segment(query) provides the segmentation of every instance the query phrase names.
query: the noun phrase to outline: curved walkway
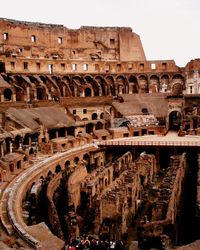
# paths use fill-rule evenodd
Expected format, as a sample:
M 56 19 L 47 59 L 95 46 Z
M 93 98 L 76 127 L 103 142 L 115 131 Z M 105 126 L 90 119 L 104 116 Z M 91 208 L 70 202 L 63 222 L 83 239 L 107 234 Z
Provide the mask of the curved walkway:
M 165 146 L 186 147 L 200 147 L 200 136 L 187 135 L 183 137 L 177 136 L 177 133 L 173 132 L 169 132 L 166 136 L 150 135 L 139 136 L 131 137 L 120 138 L 103 141 L 98 142 L 98 145 L 103 146 Z
M 7 211 L 10 222 L 15 232 L 25 241 L 30 245 L 36 249 L 40 247 L 40 241 L 32 236 L 29 232 L 29 227 L 25 223 L 22 216 L 22 206 L 21 208 L 22 201 L 22 197 L 24 197 L 28 183 L 33 181 L 33 177 L 37 178 L 37 177 L 42 175 L 42 172 L 52 170 L 49 167 L 50 162 L 52 167 L 56 166 L 51 164 L 55 163 L 55 164 L 59 161 L 65 158 L 74 154 L 76 155 L 82 151 L 83 152 L 96 149 L 95 144 L 88 144 L 83 146 L 66 151 L 68 152 L 57 153 L 50 157 L 46 158 L 40 162 L 35 164 L 31 167 L 24 171 L 15 178 L 13 185 L 9 187 L 9 195 L 7 201 Z M 4 225 L 4 227 L 10 227 L 10 225 Z M 2 217 L 1 220 L 3 223 Z

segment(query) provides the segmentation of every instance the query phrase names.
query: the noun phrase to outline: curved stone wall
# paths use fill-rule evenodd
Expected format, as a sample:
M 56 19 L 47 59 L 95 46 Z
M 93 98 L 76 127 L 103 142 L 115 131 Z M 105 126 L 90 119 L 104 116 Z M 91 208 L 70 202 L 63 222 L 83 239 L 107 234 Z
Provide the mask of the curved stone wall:
M 41 176 L 47 175 L 48 172 L 54 170 L 57 164 L 64 166 L 64 162 L 71 156 L 81 152 L 84 154 L 90 150 L 94 150 L 96 149 L 93 144 L 88 145 L 83 147 L 77 148 L 72 149 L 67 152 L 56 154 L 48 158 L 26 170 L 16 178 L 16 180 L 12 187 L 12 189 L 10 192 L 7 204 L 8 208 L 8 215 L 11 223 L 16 233 L 24 240 L 29 244 L 37 249 L 40 245 L 40 242 L 29 233 L 29 227 L 25 223 L 22 217 L 22 202 L 25 196 L 27 190 L 33 182 L 37 182 Z

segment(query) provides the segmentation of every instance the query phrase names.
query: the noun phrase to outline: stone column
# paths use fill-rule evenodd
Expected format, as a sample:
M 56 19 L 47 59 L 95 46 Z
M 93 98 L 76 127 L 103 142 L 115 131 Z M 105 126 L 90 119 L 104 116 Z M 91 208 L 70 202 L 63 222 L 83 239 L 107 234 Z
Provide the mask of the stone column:
M 28 87 L 26 88 L 27 102 L 30 102 L 30 87 Z
M 12 97 L 12 101 L 15 102 L 16 102 L 16 94 L 13 94 Z

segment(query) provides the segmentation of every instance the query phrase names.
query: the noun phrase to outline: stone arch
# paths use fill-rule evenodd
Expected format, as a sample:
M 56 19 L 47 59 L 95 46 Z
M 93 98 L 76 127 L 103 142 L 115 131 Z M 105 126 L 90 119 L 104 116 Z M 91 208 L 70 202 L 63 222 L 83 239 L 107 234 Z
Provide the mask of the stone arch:
M 95 127 L 96 131 L 97 130 L 103 129 L 103 123 L 99 121 L 98 121 Z
M 5 88 L 3 92 L 4 100 L 5 101 L 11 101 L 12 100 L 12 96 L 13 94 L 11 89 L 7 88 L 6 89 Z
M 59 88 L 54 81 L 55 80 L 52 80 L 51 76 L 47 76 L 41 75 L 39 77 L 43 83 L 44 83 L 48 90 L 49 98 L 55 100 L 61 96 L 61 94 Z
M 66 92 L 65 90 L 66 86 L 64 82 L 62 81 L 61 81 L 60 77 L 54 75 L 52 76 L 51 77 L 52 81 L 55 82 L 55 83 L 59 89 L 60 95 L 62 97 L 64 97 Z
M 60 165 L 58 164 L 55 168 L 55 173 L 59 174 L 57 173 L 61 172 L 62 169 Z
M 139 86 L 139 93 L 148 93 L 148 79 L 146 75 L 140 75 L 138 79 L 140 80 L 138 82 Z
M 92 91 L 90 87 L 87 87 L 84 89 L 85 93 L 85 97 L 93 96 L 92 95 Z
M 46 98 L 46 94 L 44 88 L 36 88 L 36 94 L 37 100 L 45 100 Z
M 108 88 L 107 84 L 105 80 L 102 76 L 99 75 L 95 77 L 95 79 L 100 86 L 101 86 L 102 94 L 103 96 L 107 96 L 108 94 Z
M 72 77 L 72 82 L 71 80 L 70 87 L 72 91 L 73 95 L 73 96 L 78 97 L 83 96 L 83 86 L 85 83 L 84 79 L 80 76 L 78 75 L 76 75 Z
M 30 85 L 27 80 L 26 82 L 23 77 L 16 75 L 12 77 L 12 78 L 14 82 L 15 87 L 17 87 L 21 89 L 20 92 L 16 93 L 16 100 L 19 101 L 27 101 L 28 97 L 27 96 L 27 88 L 31 86 Z
M 66 87 L 62 90 L 64 91 L 65 89 L 65 93 L 62 94 L 67 97 L 69 96 L 73 96 L 72 89 L 70 87 L 71 79 L 67 76 L 65 76 L 61 78 L 61 81 L 60 86 L 62 84 Z
M 70 160 L 67 160 L 65 163 L 65 169 L 68 169 L 69 168 L 71 163 L 70 164 Z
M 84 78 L 86 82 L 92 86 L 93 90 L 94 96 L 102 96 L 102 90 L 100 85 L 92 76 L 88 75 L 87 74 Z
M 35 85 L 36 91 L 35 98 L 36 96 L 36 100 L 38 96 L 41 99 L 37 99 L 40 100 L 45 100 L 47 96 L 48 92 L 48 90 L 46 86 L 38 76 L 34 76 L 30 75 L 28 77 L 32 83 L 33 82 Z M 41 90 L 36 90 L 39 89 Z
M 175 95 L 181 95 L 184 87 L 184 77 L 180 74 L 175 74 L 172 78 L 171 86 L 172 94 Z
M 104 119 L 104 113 L 103 111 L 100 115 L 100 119 Z
M 47 174 L 47 176 L 51 176 L 52 175 L 52 171 L 50 169 Z M 40 176 L 40 178 L 41 178 L 41 177 Z
M 115 96 L 116 95 L 115 86 L 115 81 L 113 77 L 114 76 L 108 75 L 110 76 L 106 76 L 105 80 L 107 84 L 108 88 L 108 95 Z
M 95 124 L 89 123 L 86 125 L 86 133 L 90 134 L 93 133 L 94 125 Z
M 20 145 L 20 144 L 22 141 L 22 136 L 18 135 L 17 135 L 14 140 L 13 147 L 13 148 L 18 149 L 19 149 Z
M 93 121 L 94 120 L 97 120 L 98 118 L 98 117 L 97 113 L 93 113 L 91 117 Z
M 170 88 L 170 77 L 166 74 L 165 74 L 161 76 L 160 85 L 160 92 L 164 92 L 162 93 L 167 92 Z
M 159 77 L 157 75 L 153 75 L 150 77 L 149 92 L 150 93 L 155 93 L 159 92 L 159 86 L 160 88 L 159 83 Z
M 138 93 L 138 89 L 139 89 L 138 85 L 138 81 L 136 77 L 132 75 L 131 75 L 128 80 L 129 82 L 129 94 L 136 93 Z
M 90 157 L 88 153 L 87 153 L 83 155 L 83 159 L 85 162 L 85 166 L 87 170 L 88 173 L 90 173 L 92 169 L 91 170 L 90 163 Z
M 8 82 L 9 80 L 10 85 L 12 85 L 14 89 L 14 91 L 16 95 L 16 101 L 24 101 L 25 97 L 26 90 L 26 86 L 25 88 L 23 83 L 21 87 L 21 84 L 17 82 L 16 78 L 14 76 L 10 76 Z
M 76 156 L 74 159 L 74 164 L 77 165 L 79 161 L 79 157 Z
M 118 75 L 116 78 L 116 83 L 117 93 L 120 94 L 124 94 L 128 93 L 128 86 L 126 77 L 122 75 Z
M 33 147 L 30 147 L 29 151 L 29 155 L 30 155 L 34 154 L 34 150 Z
M 82 121 L 86 121 L 90 120 L 86 117 L 82 118 Z

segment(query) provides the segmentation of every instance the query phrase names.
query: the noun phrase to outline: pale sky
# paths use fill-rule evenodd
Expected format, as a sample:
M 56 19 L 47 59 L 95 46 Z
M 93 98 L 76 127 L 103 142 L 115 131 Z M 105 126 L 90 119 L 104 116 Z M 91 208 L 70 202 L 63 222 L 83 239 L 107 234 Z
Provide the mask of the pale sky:
M 139 35 L 143 45 L 147 60 L 161 60 L 174 59 L 177 65 L 181 67 L 186 65 L 187 62 L 196 58 L 200 58 L 200 0 L 53 0 L 2 0 L 0 11 L 0 17 L 14 19 L 24 21 L 29 21 L 56 24 L 61 24 L 69 28 L 78 28 L 82 26 L 108 26 L 131 27 L 133 31 Z

